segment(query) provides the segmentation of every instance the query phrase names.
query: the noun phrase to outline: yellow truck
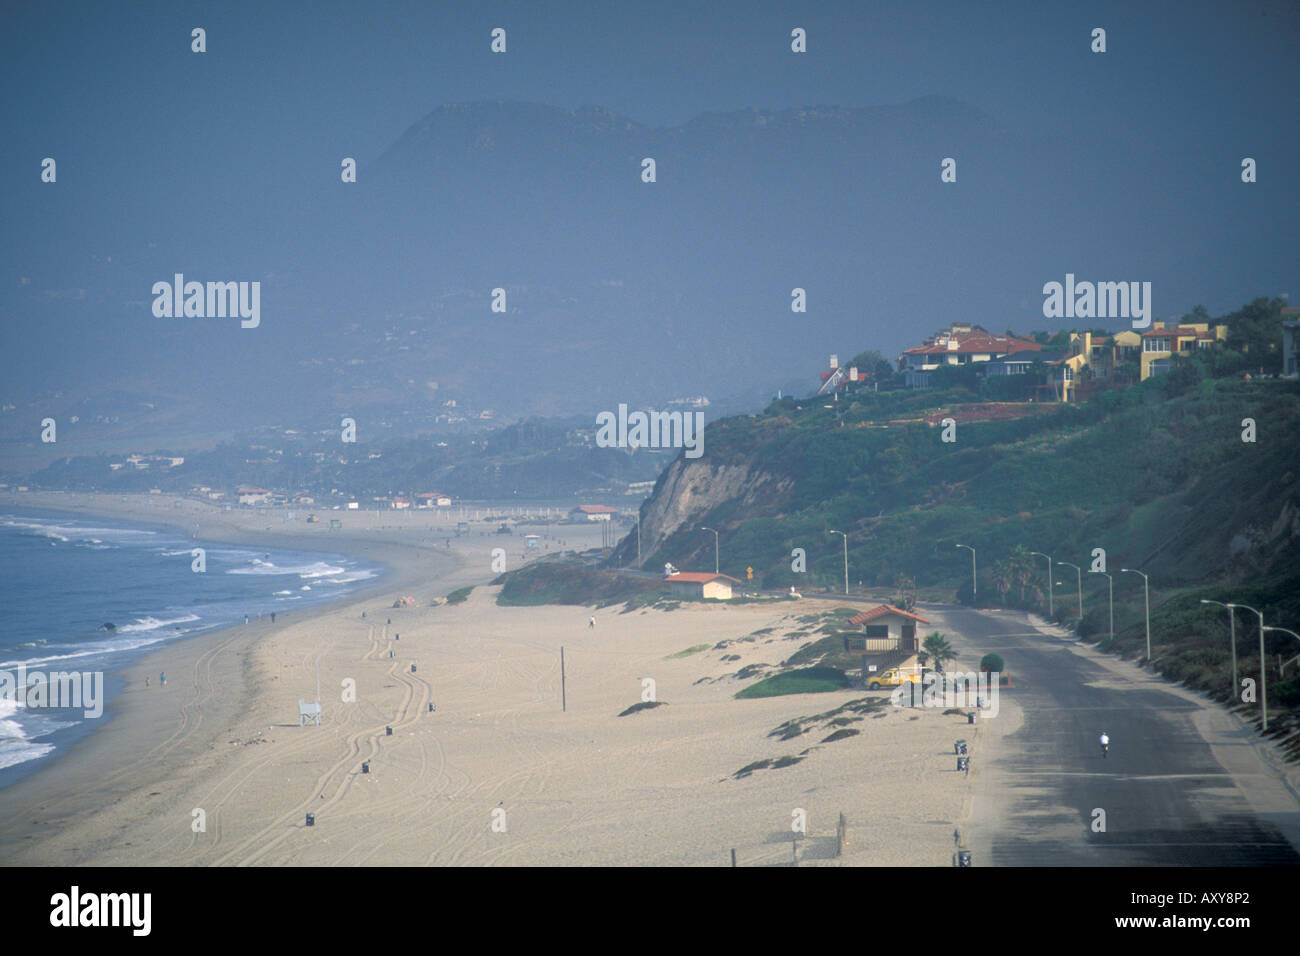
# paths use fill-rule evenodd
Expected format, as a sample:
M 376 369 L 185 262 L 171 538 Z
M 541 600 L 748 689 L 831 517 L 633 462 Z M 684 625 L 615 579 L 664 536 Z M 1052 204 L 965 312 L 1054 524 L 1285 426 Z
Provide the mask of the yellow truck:
M 874 690 L 886 687 L 890 688 L 900 686 L 905 683 L 920 683 L 920 674 L 914 671 L 897 668 L 892 668 L 876 673 L 870 673 L 867 678 L 867 688 Z

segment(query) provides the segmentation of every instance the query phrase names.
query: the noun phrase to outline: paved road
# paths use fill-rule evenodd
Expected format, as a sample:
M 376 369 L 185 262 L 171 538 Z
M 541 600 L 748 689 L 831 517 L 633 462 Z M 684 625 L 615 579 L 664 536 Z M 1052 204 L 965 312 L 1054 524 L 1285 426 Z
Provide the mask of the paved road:
M 1300 818 L 1300 804 L 1271 784 L 1269 793 L 1279 813 L 1257 814 L 1237 781 L 1220 763 L 1191 720 L 1199 707 L 1128 664 L 1119 674 L 1069 650 L 1070 641 L 1033 631 L 1022 616 L 937 607 L 964 661 L 996 650 L 1018 682 L 1013 697 L 1024 713 L 1023 726 L 1000 740 L 996 770 L 989 777 L 997 783 L 1000 806 L 977 808 L 975 823 L 988 829 L 982 841 L 992 859 L 975 864 L 1013 866 L 1298 865 L 1300 857 L 1279 826 L 1293 833 Z M 1215 742 L 1218 748 L 1248 748 L 1253 745 L 1248 734 Z M 1109 758 L 1102 760 L 1096 738 L 1104 728 L 1112 738 Z M 1094 807 L 1106 810 L 1106 832 L 1091 832 Z M 1249 752 L 1218 750 L 1234 757 L 1234 767 L 1252 766 Z

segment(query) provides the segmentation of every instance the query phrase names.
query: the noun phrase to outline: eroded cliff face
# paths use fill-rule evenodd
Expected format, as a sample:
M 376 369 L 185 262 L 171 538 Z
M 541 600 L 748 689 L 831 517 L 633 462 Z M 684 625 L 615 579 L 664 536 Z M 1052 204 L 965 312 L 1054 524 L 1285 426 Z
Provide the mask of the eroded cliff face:
M 723 504 L 736 501 L 736 513 L 747 518 L 762 513 L 775 513 L 794 485 L 793 479 L 770 474 L 756 468 L 752 460 L 717 464 L 706 457 L 694 460 L 679 457 L 666 471 L 642 509 L 641 550 L 643 567 L 654 567 L 653 555 L 678 530 L 695 528 L 704 521 L 706 515 Z M 615 556 L 616 562 L 629 565 L 636 564 L 636 533 L 635 528 L 620 546 Z

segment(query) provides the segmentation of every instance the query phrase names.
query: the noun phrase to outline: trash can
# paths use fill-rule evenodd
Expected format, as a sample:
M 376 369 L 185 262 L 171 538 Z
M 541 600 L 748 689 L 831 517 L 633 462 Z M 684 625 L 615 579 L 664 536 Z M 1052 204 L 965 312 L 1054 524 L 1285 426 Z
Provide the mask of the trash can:
M 370 765 L 368 760 L 361 765 L 361 772 L 364 774 L 370 774 Z
M 968 742 L 964 739 L 958 739 L 954 745 L 954 752 L 959 755 L 965 752 L 966 744 Z
M 972 867 L 972 852 L 969 850 L 959 850 L 957 855 L 959 867 Z
M 969 757 L 965 756 L 959 756 L 957 760 L 957 770 L 960 772 L 969 772 Z
M 428 707 L 428 711 L 430 712 L 434 712 L 435 710 L 435 705 L 433 702 L 429 702 Z
M 315 822 L 315 817 L 313 813 L 310 812 L 306 813 L 306 818 L 305 825 L 309 827 L 314 826 Z
M 974 712 L 967 713 L 968 724 L 975 724 L 975 716 Z
M 415 673 L 417 669 L 415 664 L 413 663 L 411 666 L 411 673 Z
M 387 726 L 386 729 L 386 735 L 392 736 L 393 730 L 391 726 Z

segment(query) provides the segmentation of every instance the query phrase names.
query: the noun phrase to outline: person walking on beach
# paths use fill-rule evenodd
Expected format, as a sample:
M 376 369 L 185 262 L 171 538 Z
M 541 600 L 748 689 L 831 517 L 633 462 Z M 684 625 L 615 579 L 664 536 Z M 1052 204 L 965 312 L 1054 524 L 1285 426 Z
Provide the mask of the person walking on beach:
M 160 673 L 160 682 L 163 686 L 166 684 L 166 678 L 165 671 Z
M 273 610 L 273 612 L 271 612 L 271 623 L 275 623 L 276 618 L 276 614 Z
M 595 623 L 594 615 L 589 620 L 589 629 L 594 629 Z
M 150 679 L 147 675 L 145 681 L 146 688 L 150 686 Z
M 246 613 L 244 616 L 244 622 L 246 626 L 249 622 L 249 615 Z

